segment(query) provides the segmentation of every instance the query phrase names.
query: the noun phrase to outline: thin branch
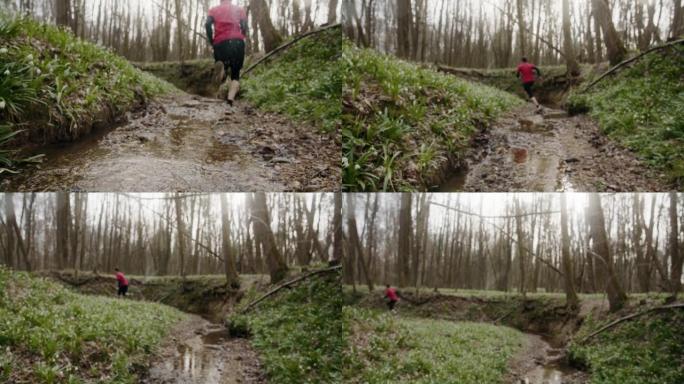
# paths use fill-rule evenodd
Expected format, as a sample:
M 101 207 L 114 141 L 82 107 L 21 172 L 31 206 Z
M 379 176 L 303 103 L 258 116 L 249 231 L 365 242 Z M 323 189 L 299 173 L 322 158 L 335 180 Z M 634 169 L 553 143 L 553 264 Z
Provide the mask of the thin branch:
M 255 67 L 264 62 L 274 55 L 286 49 L 301 40 L 312 35 L 316 34 L 332 29 L 341 27 L 341 23 L 329 25 L 315 30 L 313 30 L 303 34 L 284 44 L 273 50 L 243 71 L 243 76 L 247 75 L 248 73 L 252 71 Z
M 580 344 L 584 344 L 590 339 L 603 332 L 625 321 L 633 319 L 644 315 L 653 312 L 662 310 L 675 309 L 679 309 L 684 308 L 684 303 L 679 303 L 675 304 L 667 305 L 652 308 L 636 313 L 626 316 L 620 318 L 608 324 L 587 336 L 580 341 Z
M 258 304 L 267 298 L 273 295 L 282 289 L 293 285 L 301 281 L 316 275 L 332 272 L 339 270 L 343 267 L 340 265 L 335 266 L 310 272 L 310 273 L 303 275 L 292 280 L 282 284 L 276 287 L 267 293 L 263 295 L 256 300 L 247 305 L 245 308 L 241 310 L 241 313 L 246 313 L 253 308 Z

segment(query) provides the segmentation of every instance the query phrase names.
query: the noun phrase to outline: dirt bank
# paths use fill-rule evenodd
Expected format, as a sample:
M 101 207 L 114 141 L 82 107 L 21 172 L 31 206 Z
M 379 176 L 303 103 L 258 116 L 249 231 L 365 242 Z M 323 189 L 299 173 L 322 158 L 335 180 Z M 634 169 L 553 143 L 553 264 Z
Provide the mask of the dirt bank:
M 439 190 L 445 192 L 462 191 L 471 192 L 526 191 L 551 192 L 556 191 L 620 191 L 665 191 L 669 188 L 664 177 L 643 163 L 631 152 L 608 139 L 600 132 L 596 123 L 586 116 L 568 116 L 563 111 L 546 109 L 544 116 L 536 114 L 533 106 L 529 104 L 524 107 L 506 114 L 480 136 L 465 168 L 457 170 L 448 177 Z
M 227 114 L 227 105 L 218 100 L 180 93 L 152 104 L 142 112 L 128 114 L 116 128 L 93 135 L 82 141 L 39 149 L 47 155 L 42 164 L 3 181 L 0 186 L 4 190 L 27 191 L 53 191 L 57 190 L 125 192 L 204 191 L 333 191 L 339 189 L 340 177 L 339 155 L 341 142 L 334 134 L 325 134 L 308 124 L 294 123 L 280 115 L 260 112 L 244 102 L 238 102 L 235 114 Z

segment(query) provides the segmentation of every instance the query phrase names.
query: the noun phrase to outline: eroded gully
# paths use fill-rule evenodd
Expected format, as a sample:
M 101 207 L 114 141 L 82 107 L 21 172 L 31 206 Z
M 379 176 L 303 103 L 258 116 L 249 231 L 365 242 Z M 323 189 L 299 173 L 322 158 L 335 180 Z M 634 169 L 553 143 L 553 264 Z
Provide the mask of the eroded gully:
M 57 190 L 127 192 L 201 191 L 333 191 L 339 189 L 340 176 L 339 155 L 341 150 L 339 138 L 306 124 L 293 123 L 283 116 L 258 111 L 245 102 L 238 102 L 235 113 L 228 115 L 226 103 L 217 100 L 182 93 L 161 100 L 150 105 L 142 112 L 127 115 L 119 126 L 113 129 L 95 134 L 79 142 L 39 149 L 47 155 L 42 163 L 2 182 L 0 189 L 19 191 L 52 191 Z
M 468 165 L 450 174 L 437 190 L 444 192 L 464 191 L 469 192 L 524 191 L 552 192 L 557 191 L 661 191 L 669 189 L 664 177 L 640 162 L 634 154 L 605 137 L 599 130 L 595 122 L 586 116 L 568 116 L 564 111 L 545 108 L 543 115 L 537 114 L 533 106 L 529 104 L 505 115 L 492 125 L 490 129 L 477 138 L 479 148 L 474 150 Z
M 149 370 L 149 375 L 143 380 L 144 384 L 262 384 L 267 382 L 263 373 L 257 354 L 246 339 L 238 338 L 232 338 L 224 327 L 191 314 L 189 319 L 176 326 L 169 337 L 162 346 L 161 351 L 153 362 Z

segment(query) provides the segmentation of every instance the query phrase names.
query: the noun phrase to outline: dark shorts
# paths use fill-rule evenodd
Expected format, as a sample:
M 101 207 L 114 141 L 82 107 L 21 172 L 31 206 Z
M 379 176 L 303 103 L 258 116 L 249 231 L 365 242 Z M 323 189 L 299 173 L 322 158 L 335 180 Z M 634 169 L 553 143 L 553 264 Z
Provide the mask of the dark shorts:
M 118 296 L 126 296 L 126 294 L 128 290 L 128 286 L 127 285 L 125 286 L 119 286 L 118 291 Z
M 390 311 L 392 311 L 394 308 L 397 302 L 398 301 L 389 301 L 387 304 Z
M 236 39 L 232 40 L 227 40 L 213 46 L 214 52 L 214 57 L 216 62 L 223 62 L 225 70 L 226 76 L 230 73 L 231 80 L 240 80 L 240 71 L 243 67 L 245 55 L 245 44 L 244 40 Z M 225 81 L 225 76 L 223 80 Z
M 534 82 L 529 82 L 527 83 L 523 83 L 523 87 L 527 94 L 530 98 L 534 97 L 533 92 L 533 90 Z

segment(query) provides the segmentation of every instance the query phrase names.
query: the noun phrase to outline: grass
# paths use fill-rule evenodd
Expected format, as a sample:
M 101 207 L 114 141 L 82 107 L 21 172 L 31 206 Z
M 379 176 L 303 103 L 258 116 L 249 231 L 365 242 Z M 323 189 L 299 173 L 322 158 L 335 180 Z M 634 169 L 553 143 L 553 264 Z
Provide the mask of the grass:
M 234 315 L 228 320 L 232 330 L 241 329 L 240 333 L 252 333 L 252 346 L 257 349 L 270 382 L 282 384 L 326 383 L 340 383 L 343 345 L 341 311 L 343 299 L 341 293 L 339 275 L 310 278 L 291 289 L 282 291 L 274 297 L 267 299 L 246 315 Z
M 624 322 L 617 326 L 598 335 L 586 344 L 573 343 L 570 347 L 571 358 L 577 363 L 586 366 L 591 373 L 590 384 L 672 384 L 684 382 L 684 332 L 684 314 L 680 309 L 671 311 L 648 314 L 634 320 Z M 574 340 L 580 340 L 585 336 L 623 314 L 616 314 L 600 320 L 590 317 L 586 318 L 582 327 Z
M 348 191 L 408 191 L 429 189 L 443 176 L 444 170 L 464 157 L 473 135 L 505 111 L 522 104 L 522 100 L 509 93 L 487 86 L 466 81 L 366 49 L 359 49 L 347 41 L 343 43 L 342 69 L 345 80 L 343 99 L 343 188 Z
M 269 62 L 259 66 L 243 79 L 242 83 L 248 100 L 263 110 L 282 113 L 296 120 L 308 122 L 327 132 L 335 131 L 339 126 L 341 110 L 340 99 L 342 92 L 342 79 L 338 60 L 341 53 L 342 32 L 340 28 L 335 28 L 301 40 Z
M 35 382 L 48 383 L 136 383 L 146 360 L 174 323 L 183 319 L 183 313 L 169 307 L 152 303 L 143 303 L 104 297 L 80 295 L 44 278 L 34 277 L 26 273 L 12 272 L 0 266 L 0 352 L 0 381 L 22 383 Z
M 572 113 L 586 112 L 598 121 L 601 129 L 605 134 L 629 148 L 648 164 L 666 174 L 674 185 L 679 189 L 684 183 L 684 105 L 684 47 L 679 46 L 659 53 L 649 54 L 626 69 L 621 70 L 617 75 L 604 79 L 588 92 L 584 94 L 577 92 L 570 96 L 568 105 Z M 589 78 L 586 84 L 594 78 Z
M 135 68 L 123 58 L 102 47 L 76 38 L 69 31 L 24 18 L 11 17 L 0 13 L 0 124 L 23 132 L 11 146 L 17 147 L 29 138 L 46 142 L 61 140 L 75 140 L 89 132 L 95 122 L 105 120 L 107 116 L 126 111 L 152 97 L 171 91 L 172 86 Z M 3 164 L 17 166 L 8 155 L 4 154 Z
M 349 346 L 346 353 L 345 382 L 374 384 L 378 383 L 439 383 L 450 384 L 501 383 L 506 372 L 509 359 L 525 345 L 523 334 L 510 328 L 476 323 L 397 317 L 389 314 L 349 307 L 343 309 L 345 321 L 345 333 L 349 340 Z

